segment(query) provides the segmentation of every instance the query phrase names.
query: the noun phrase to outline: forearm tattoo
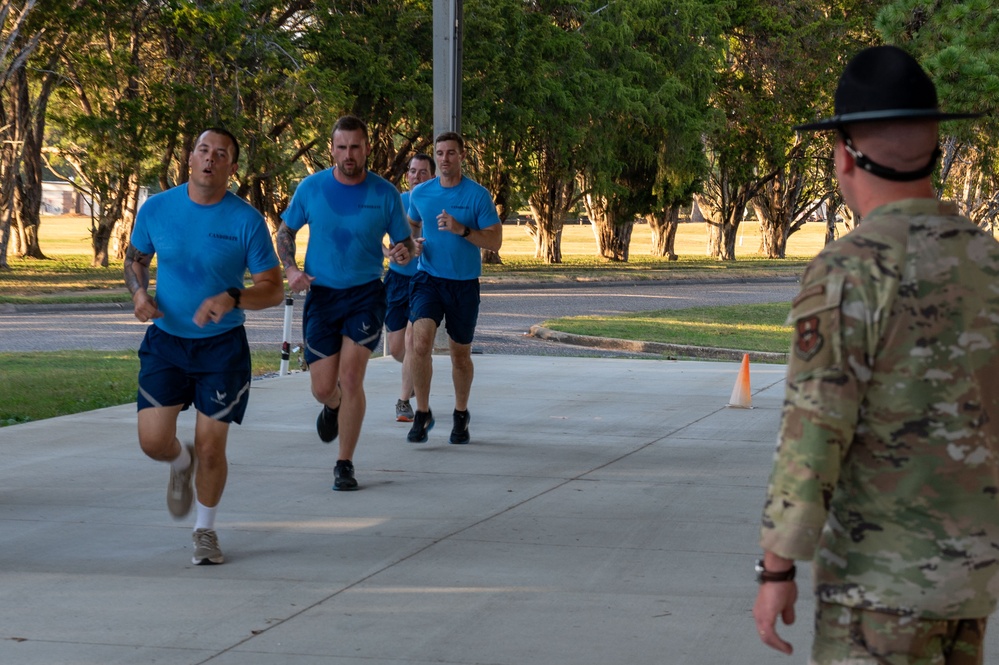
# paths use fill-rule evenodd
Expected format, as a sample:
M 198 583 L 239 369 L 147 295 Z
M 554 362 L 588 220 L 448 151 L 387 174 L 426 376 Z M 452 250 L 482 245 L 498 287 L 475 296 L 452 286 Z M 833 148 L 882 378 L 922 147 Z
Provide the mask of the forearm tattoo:
M 152 254 L 146 254 L 135 249 L 132 245 L 128 245 L 125 253 L 124 266 L 124 277 L 125 283 L 130 293 L 134 295 L 139 288 L 148 289 L 150 275 L 149 268 L 152 258 Z
M 286 271 L 290 267 L 297 267 L 296 256 L 296 246 L 295 239 L 297 232 L 282 224 L 279 228 L 276 237 L 277 253 Z

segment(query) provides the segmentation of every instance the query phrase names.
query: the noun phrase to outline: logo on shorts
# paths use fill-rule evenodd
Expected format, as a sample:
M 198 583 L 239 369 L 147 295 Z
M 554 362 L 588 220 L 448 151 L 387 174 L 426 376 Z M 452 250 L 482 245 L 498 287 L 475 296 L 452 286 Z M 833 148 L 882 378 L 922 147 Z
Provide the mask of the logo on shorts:
M 367 333 L 369 332 L 370 328 L 370 324 L 366 322 L 361 324 L 361 328 L 362 332 Z
M 225 405 L 226 401 L 227 393 L 218 391 L 216 391 L 216 395 L 213 401 L 221 405 Z

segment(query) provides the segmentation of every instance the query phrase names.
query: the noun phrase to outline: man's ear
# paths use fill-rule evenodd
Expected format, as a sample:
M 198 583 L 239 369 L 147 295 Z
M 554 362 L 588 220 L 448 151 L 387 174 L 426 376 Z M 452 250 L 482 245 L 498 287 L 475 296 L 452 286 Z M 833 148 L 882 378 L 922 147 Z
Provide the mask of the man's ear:
M 846 149 L 845 141 L 841 138 L 837 138 L 834 149 L 834 157 L 837 173 L 850 173 L 856 166 L 856 160 Z

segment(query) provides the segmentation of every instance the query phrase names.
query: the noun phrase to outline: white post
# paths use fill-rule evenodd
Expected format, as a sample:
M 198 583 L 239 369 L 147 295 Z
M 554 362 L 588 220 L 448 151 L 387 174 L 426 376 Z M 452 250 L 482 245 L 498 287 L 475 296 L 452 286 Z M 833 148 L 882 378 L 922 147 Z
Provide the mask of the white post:
M 283 328 L 283 338 L 279 376 L 284 376 L 288 374 L 290 353 L 290 341 L 294 301 L 290 295 L 286 295 Z

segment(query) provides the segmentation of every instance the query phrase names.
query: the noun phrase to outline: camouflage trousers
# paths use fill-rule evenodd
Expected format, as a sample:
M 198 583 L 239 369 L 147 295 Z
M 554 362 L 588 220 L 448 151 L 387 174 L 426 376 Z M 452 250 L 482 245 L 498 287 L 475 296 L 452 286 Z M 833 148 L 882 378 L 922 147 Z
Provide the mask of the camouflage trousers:
M 921 619 L 899 615 L 852 608 L 818 601 L 816 609 L 815 638 L 810 665 L 983 665 L 983 642 L 987 618 L 944 620 Z

